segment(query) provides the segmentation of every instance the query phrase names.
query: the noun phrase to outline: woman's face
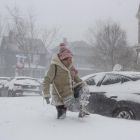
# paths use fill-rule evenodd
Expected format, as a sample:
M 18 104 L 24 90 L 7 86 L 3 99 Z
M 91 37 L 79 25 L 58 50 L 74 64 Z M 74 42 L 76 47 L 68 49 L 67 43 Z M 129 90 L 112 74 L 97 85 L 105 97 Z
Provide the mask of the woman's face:
M 62 62 L 67 68 L 72 62 L 72 58 L 70 57 L 69 56 L 67 60 L 62 60 Z

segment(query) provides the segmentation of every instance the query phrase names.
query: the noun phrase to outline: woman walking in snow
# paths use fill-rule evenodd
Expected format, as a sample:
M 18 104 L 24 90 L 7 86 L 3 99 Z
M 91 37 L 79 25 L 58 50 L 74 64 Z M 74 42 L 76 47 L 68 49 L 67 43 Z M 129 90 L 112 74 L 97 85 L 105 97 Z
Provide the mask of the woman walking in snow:
M 50 103 L 49 99 L 50 99 L 52 95 L 52 100 L 51 104 L 56 107 L 57 111 L 57 119 L 61 119 L 65 118 L 66 114 L 67 107 L 65 107 L 64 103 L 61 99 L 71 94 L 74 94 L 74 86 L 75 88 L 76 94 L 78 94 L 80 101 L 80 108 L 79 117 L 82 117 L 89 114 L 86 113 L 86 105 L 88 104 L 89 92 L 87 89 L 86 83 L 82 81 L 83 80 L 78 77 L 78 71 L 76 70 L 75 69 L 72 64 L 72 57 L 73 55 L 70 50 L 66 47 L 64 43 L 61 43 L 59 47 L 59 53 L 55 53 L 53 56 L 49 70 L 47 74 L 44 79 L 43 86 L 44 98 L 48 104 Z M 50 96 L 50 84 L 53 83 L 52 89 L 52 93 Z

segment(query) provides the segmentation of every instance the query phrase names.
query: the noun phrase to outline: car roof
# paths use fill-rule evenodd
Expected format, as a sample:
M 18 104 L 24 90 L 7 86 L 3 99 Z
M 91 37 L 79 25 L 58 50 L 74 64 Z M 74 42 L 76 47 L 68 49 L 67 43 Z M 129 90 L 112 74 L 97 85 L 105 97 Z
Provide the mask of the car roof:
M 29 77 L 20 76 L 16 77 L 13 78 L 17 79 L 21 79 L 19 78 L 24 79 L 32 79 L 37 80 L 35 78 Z
M 140 72 L 126 71 L 114 71 L 110 72 L 103 72 L 106 74 L 116 74 L 117 76 L 117 74 L 126 76 L 131 77 L 135 75 L 140 75 Z
M 10 79 L 12 77 L 0 77 L 0 79 Z
M 121 75 L 129 77 L 133 77 L 135 75 L 140 75 L 140 72 L 126 71 L 111 71 L 109 72 L 101 72 L 92 74 L 82 77 L 82 80 L 85 80 L 91 77 L 91 76 L 98 75 L 110 74 Z

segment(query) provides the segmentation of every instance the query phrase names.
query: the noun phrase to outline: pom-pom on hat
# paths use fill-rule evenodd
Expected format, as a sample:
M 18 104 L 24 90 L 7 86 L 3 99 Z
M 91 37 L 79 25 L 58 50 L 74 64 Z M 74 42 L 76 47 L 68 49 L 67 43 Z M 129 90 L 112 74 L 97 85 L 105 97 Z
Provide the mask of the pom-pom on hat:
M 69 49 L 69 48 L 66 47 L 64 43 L 61 43 L 59 47 L 59 56 L 60 60 L 62 60 L 68 57 L 72 57 L 73 55 Z

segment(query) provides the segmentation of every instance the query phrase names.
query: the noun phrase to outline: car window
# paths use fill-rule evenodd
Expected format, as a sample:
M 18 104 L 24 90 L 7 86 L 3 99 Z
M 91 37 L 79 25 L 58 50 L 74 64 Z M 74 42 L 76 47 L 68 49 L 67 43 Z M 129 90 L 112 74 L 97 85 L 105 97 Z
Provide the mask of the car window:
M 10 79 L 9 82 L 16 80 L 13 78 L 14 79 Z
M 11 78 L 10 77 L 9 82 L 13 80 L 15 78 Z
M 101 75 L 95 75 L 91 77 L 86 80 L 87 85 L 96 85 L 99 81 L 101 78 L 102 77 L 104 76 Z
M 134 82 L 135 81 L 140 80 L 140 75 L 138 74 L 133 74 L 131 78 Z
M 122 80 L 123 84 L 125 82 L 131 81 L 129 78 L 123 77 L 122 76 Z
M 113 84 L 120 83 L 122 80 L 121 76 L 113 75 L 106 75 L 102 83 L 102 85 L 109 85 Z

